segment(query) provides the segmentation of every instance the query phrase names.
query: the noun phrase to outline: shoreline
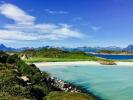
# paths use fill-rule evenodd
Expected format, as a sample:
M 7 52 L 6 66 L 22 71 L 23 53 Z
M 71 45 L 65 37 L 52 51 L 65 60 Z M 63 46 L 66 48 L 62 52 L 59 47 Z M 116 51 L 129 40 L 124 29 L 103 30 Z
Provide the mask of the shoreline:
M 90 95 L 96 99 L 97 100 L 103 100 L 103 98 L 99 95 L 93 94 L 95 93 L 89 90 L 87 91 L 88 90 L 84 89 L 84 87 L 73 84 L 63 80 L 59 80 L 59 79 L 50 75 L 51 76 L 47 79 L 50 80 L 48 79 L 52 80 L 52 82 L 56 83 L 52 85 L 54 86 L 62 90 L 62 91 L 66 91 L 66 92 L 68 91 L 73 92 L 73 91 L 77 93 L 77 92 L 82 93 L 86 93 Z M 74 61 L 72 62 L 46 62 L 34 63 L 38 68 L 41 67 L 48 67 L 52 66 L 50 67 L 54 66 L 52 67 L 56 66 L 71 65 L 100 65 L 102 66 L 101 67 L 105 65 L 102 65 L 98 62 L 96 61 Z M 131 66 L 131 67 L 133 66 L 133 62 L 116 62 L 117 65 L 114 66 L 115 65 L 108 65 L 111 67 L 116 67 L 118 65 L 119 66 L 120 64 L 120 67 Z M 67 87 L 65 88 L 61 88 L 65 86 L 64 85 L 65 83 Z
M 92 53 L 86 52 L 87 54 L 100 55 L 120 55 L 124 56 L 128 55 L 131 56 L 129 55 L 133 56 L 133 54 L 128 54 L 120 53 L 116 54 L 118 53 L 114 54 L 116 53 Z
M 68 65 L 66 66 L 73 65 L 101 65 L 103 64 L 101 64 L 97 61 L 73 61 L 69 62 L 41 62 L 33 63 L 38 67 L 43 67 L 56 66 L 61 66 Z M 115 66 L 133 66 L 133 62 L 114 62 L 117 64 Z M 114 66 L 115 65 L 108 65 L 110 66 Z M 104 66 L 105 65 L 103 65 L 103 66 Z
M 76 85 L 63 80 L 57 78 L 50 75 L 50 76 L 47 77 L 47 81 L 53 86 L 60 89 L 61 91 L 75 93 L 85 93 L 93 97 L 97 100 L 104 100 L 99 96 L 94 94 L 93 92 L 89 91 L 88 91 L 81 86 Z
M 45 67 L 52 66 L 58 66 L 69 65 L 67 66 L 72 65 L 101 65 L 101 64 L 95 61 L 72 61 L 70 62 L 41 62 L 33 63 L 38 67 L 43 67 L 47 66 Z

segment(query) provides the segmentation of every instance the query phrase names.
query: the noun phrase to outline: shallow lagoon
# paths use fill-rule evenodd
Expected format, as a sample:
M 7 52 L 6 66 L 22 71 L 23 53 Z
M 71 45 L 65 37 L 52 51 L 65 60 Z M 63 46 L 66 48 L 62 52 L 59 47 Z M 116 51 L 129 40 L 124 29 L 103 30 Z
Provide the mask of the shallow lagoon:
M 87 90 L 92 92 L 98 96 L 99 96 L 105 99 L 106 100 L 133 100 L 133 67 L 125 66 L 121 66 L 115 65 L 111 66 L 95 65 L 81 65 L 77 66 L 62 66 L 40 67 L 41 71 L 46 71 L 54 76 L 58 78 L 74 84 L 81 86 Z

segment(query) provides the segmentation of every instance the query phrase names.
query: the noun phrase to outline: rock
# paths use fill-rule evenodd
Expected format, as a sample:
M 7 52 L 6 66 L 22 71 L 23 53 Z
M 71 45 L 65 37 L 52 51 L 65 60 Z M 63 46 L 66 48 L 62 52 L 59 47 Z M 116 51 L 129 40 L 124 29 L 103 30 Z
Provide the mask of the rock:
M 29 64 L 30 67 L 36 68 L 36 65 L 34 64 Z
M 104 62 L 100 62 L 100 64 L 105 65 L 116 65 L 116 63 L 114 62 L 102 61 Z
M 27 76 L 21 76 L 20 78 L 24 81 L 26 82 L 30 80 L 29 79 Z
M 78 89 L 70 84 L 63 81 L 64 80 L 59 80 L 53 77 L 48 77 L 47 79 L 48 83 L 49 83 L 55 87 L 60 89 L 61 90 L 65 92 L 73 92 L 78 93 L 76 92 L 80 92 L 82 91 Z
M 22 60 L 27 59 L 29 58 L 24 54 L 25 55 L 23 55 L 20 57 Z

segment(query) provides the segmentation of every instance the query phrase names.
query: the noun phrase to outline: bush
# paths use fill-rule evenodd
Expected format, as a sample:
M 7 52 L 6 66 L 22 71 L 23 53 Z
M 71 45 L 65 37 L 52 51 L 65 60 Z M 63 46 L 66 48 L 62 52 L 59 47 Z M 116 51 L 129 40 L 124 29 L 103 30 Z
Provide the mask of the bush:
M 9 56 L 9 55 L 2 51 L 0 51 L 0 63 L 6 63 L 7 59 Z
M 10 95 L 17 96 L 23 96 L 29 98 L 30 98 L 30 90 L 27 89 L 29 88 L 19 85 L 20 84 L 16 84 L 12 85 L 12 86 L 8 88 L 8 92 Z
M 43 90 L 42 87 L 39 87 L 35 86 L 31 88 L 30 92 L 32 97 L 37 99 L 38 100 L 42 100 L 42 98 L 46 95 Z
M 48 57 L 52 57 L 56 58 L 65 57 L 67 53 L 67 52 L 59 49 L 53 48 L 42 48 L 44 49 L 38 50 L 38 56 Z
M 16 64 L 20 59 L 17 54 L 13 54 L 15 55 L 8 56 L 6 64 L 7 63 L 12 64 Z
M 33 72 L 29 66 L 24 62 L 23 61 L 19 61 L 17 64 L 18 68 L 18 71 L 24 75 L 32 75 L 33 73 Z
M 12 96 L 6 92 L 0 92 L 0 100 L 27 100 L 25 97 L 21 96 Z

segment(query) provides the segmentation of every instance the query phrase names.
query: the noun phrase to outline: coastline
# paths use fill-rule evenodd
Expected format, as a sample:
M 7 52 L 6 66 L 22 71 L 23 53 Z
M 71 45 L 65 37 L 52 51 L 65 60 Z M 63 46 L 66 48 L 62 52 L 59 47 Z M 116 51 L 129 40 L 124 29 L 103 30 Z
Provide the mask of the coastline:
M 33 63 L 38 67 L 45 67 L 54 66 L 58 66 L 69 65 L 67 66 L 72 65 L 99 65 L 101 64 L 95 61 L 72 61 L 70 62 L 41 62 Z
M 73 61 L 69 62 L 41 62 L 33 63 L 38 67 L 45 67 L 56 66 L 60 66 L 69 65 L 67 66 L 72 65 L 102 65 L 97 61 Z M 133 62 L 115 62 L 116 64 L 116 66 L 132 66 L 133 68 Z M 112 66 L 114 65 L 109 65 Z
M 131 55 L 132 57 L 133 53 L 129 54 L 131 53 L 126 54 L 124 53 L 91 53 L 93 52 L 89 53 L 91 52 L 86 52 L 87 54 L 100 55 L 123 55 L 123 56 L 127 55 Z
M 61 91 L 75 93 L 85 93 L 92 96 L 93 97 L 97 100 L 104 100 L 99 96 L 95 95 L 93 92 L 85 90 L 82 86 L 79 86 L 68 82 L 63 80 L 57 79 L 57 78 L 50 75 L 50 76 L 47 77 L 47 82 L 49 82 L 52 86 L 57 88 L 61 90 Z
M 52 78 L 52 82 L 54 79 L 54 83 L 57 83 L 52 85 L 54 86 L 64 91 L 65 91 L 67 90 L 73 92 L 74 89 L 74 92 L 86 93 L 90 95 L 96 99 L 97 100 L 103 100 L 102 96 L 101 98 L 100 95 L 96 95 L 91 91 L 87 91 L 83 88 L 85 87 L 74 85 L 76 84 L 68 83 L 67 81 L 59 80 L 55 77 L 51 76 L 49 77 L 51 81 Z M 34 63 L 38 68 L 41 67 L 48 67 L 52 66 L 50 67 L 54 66 L 52 67 L 56 66 L 60 66 L 62 67 L 64 65 L 69 65 L 67 66 L 72 65 L 102 65 L 98 67 L 100 67 L 105 66 L 96 61 L 74 61 L 72 62 L 46 62 Z M 111 67 L 116 67 L 118 65 L 120 67 L 127 67 L 125 66 L 129 67 L 128 66 L 132 67 L 133 66 L 133 62 L 116 62 L 117 65 L 113 66 L 115 65 L 108 65 Z M 66 86 L 68 87 L 64 89 L 60 86 L 64 86 L 64 84 L 68 84 Z M 72 87 L 72 91 L 68 89 L 70 89 L 70 87 L 71 87 Z

